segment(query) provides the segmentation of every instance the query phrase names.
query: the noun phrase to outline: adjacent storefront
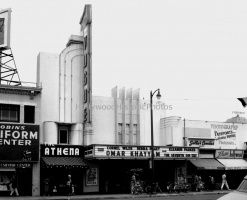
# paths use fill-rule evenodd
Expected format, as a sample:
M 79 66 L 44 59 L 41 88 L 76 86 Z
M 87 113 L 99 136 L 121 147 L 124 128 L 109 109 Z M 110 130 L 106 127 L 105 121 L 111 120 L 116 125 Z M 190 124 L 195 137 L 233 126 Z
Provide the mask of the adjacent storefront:
M 224 165 L 226 173 L 227 173 L 227 179 L 229 184 L 232 189 L 236 189 L 244 176 L 246 175 L 247 171 L 247 162 L 243 159 L 244 155 L 244 150 L 240 150 L 224 149 L 220 149 L 215 151 L 215 158 L 222 164 Z
M 243 158 L 244 154 L 244 150 L 230 149 L 215 149 L 219 143 L 223 143 L 225 145 L 231 145 L 235 144 L 236 136 L 233 131 L 224 131 L 223 133 L 218 131 L 213 131 L 217 135 L 221 135 L 221 137 L 215 139 L 209 138 L 188 138 L 188 143 L 187 141 L 188 146 L 200 147 L 199 154 L 199 159 L 195 160 L 191 160 L 191 161 L 188 165 L 188 173 L 192 180 L 193 185 L 193 179 L 195 175 L 200 175 L 204 183 L 205 190 L 207 188 L 207 184 L 209 176 L 213 176 L 215 180 L 216 184 L 215 185 L 215 189 L 220 189 L 221 183 L 221 177 L 223 173 L 227 172 L 227 176 L 228 182 L 232 182 L 230 187 L 234 189 L 238 186 L 247 170 L 247 162 Z M 215 144 L 216 139 L 218 143 L 215 147 Z M 224 128 L 228 128 L 225 125 Z M 228 141 L 222 141 L 226 139 Z M 237 129 L 237 126 L 234 127 Z
M 66 184 L 68 175 L 72 175 L 72 180 L 75 190 L 75 194 L 82 194 L 84 185 L 84 177 L 85 171 L 88 167 L 86 163 L 84 162 L 83 157 L 83 147 L 78 145 L 54 145 L 43 144 L 41 147 L 41 179 L 40 177 L 41 185 L 41 194 L 44 194 L 45 184 L 48 184 L 48 193 L 51 195 L 55 186 L 57 190 L 57 195 L 66 195 Z
M 12 124 L 1 123 L 0 126 L 0 195 L 9 195 L 10 191 L 9 182 L 10 184 L 10 178 L 15 174 L 17 178 L 18 184 L 18 188 L 19 192 L 23 195 L 32 195 L 32 172 L 33 164 L 37 164 L 39 160 L 39 125 Z
M 99 192 L 110 193 L 130 193 L 130 186 L 131 176 L 136 172 L 137 179 L 143 182 L 143 184 L 151 178 L 151 146 L 113 145 L 89 145 L 85 151 L 85 159 L 87 159 L 89 163 L 97 163 L 98 172 L 97 176 L 99 176 Z M 183 182 L 187 182 L 187 160 L 198 158 L 198 148 L 194 147 L 180 147 L 158 146 L 154 146 L 154 161 L 155 177 L 161 188 L 165 188 L 168 181 Z

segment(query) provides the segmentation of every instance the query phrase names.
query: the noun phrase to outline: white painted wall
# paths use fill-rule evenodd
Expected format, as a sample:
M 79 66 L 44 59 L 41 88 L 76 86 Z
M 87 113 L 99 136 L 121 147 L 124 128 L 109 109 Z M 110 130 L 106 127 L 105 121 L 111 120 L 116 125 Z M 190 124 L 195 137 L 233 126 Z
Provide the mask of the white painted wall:
M 163 145 L 183 146 L 184 146 L 183 139 L 182 140 L 183 136 L 182 127 L 181 118 L 179 117 L 165 117 L 167 118 L 162 118 L 160 119 L 161 127 L 160 125 L 161 133 L 161 140 Z
M 83 143 L 83 93 L 82 86 L 83 88 L 83 46 L 77 42 L 73 43 L 73 41 L 83 41 L 81 36 L 71 36 L 70 41 L 70 45 L 64 49 L 60 55 L 48 53 L 39 53 L 38 57 L 37 78 L 38 85 L 42 86 L 43 90 L 42 91 L 41 105 L 42 109 L 41 116 L 41 132 L 43 136 L 41 142 L 46 142 L 52 144 L 57 144 L 58 123 L 63 123 L 71 126 L 70 143 L 77 145 L 82 145 Z
M 41 109 L 42 107 L 40 118 L 40 130 L 43 137 L 41 137 L 41 143 L 46 142 L 50 142 L 50 143 L 54 142 L 54 138 L 50 141 L 47 139 L 51 137 L 51 135 L 49 131 L 44 131 L 43 127 L 43 123 L 46 121 L 58 121 L 59 119 L 59 84 L 58 86 L 59 78 L 59 55 L 55 54 L 41 52 L 38 56 L 37 73 L 37 84 L 41 86 L 42 86 L 41 103 Z M 53 133 L 57 135 L 57 131 Z
M 151 145 L 151 118 L 150 101 L 144 100 L 140 100 L 140 121 L 141 145 Z M 162 144 L 160 126 L 160 118 L 164 117 L 165 115 L 165 109 L 161 108 L 162 107 L 158 106 L 164 102 L 158 101 L 154 101 L 154 98 L 153 101 L 153 127 L 154 145 L 157 146 L 161 146 L 165 144 Z
M 116 144 L 115 139 L 117 132 L 115 129 L 115 121 L 114 108 L 115 110 L 114 103 L 114 97 L 109 97 L 93 96 L 93 104 L 92 108 L 93 112 L 93 131 L 91 144 Z M 140 112 L 140 133 L 141 145 L 151 145 L 151 136 L 150 111 L 150 107 L 144 106 L 150 103 L 143 100 L 140 106 L 141 107 Z M 153 119 L 154 141 L 154 145 L 165 145 L 160 142 L 161 137 L 160 130 L 160 118 L 165 117 L 165 110 L 159 109 L 158 110 L 158 106 L 153 112 Z M 126 110 L 126 123 L 130 123 L 129 110 Z M 125 103 L 126 108 L 130 108 L 130 103 L 128 99 Z M 118 113 L 121 113 L 119 108 L 121 99 L 118 99 L 118 108 Z M 133 123 L 137 123 L 137 118 L 134 116 L 132 119 Z M 132 104 L 137 106 L 135 99 Z M 118 122 L 121 122 L 121 116 L 119 116 Z M 133 112 L 137 115 L 136 111 Z M 153 103 L 156 104 L 156 102 Z
M 115 129 L 114 100 L 112 97 L 105 97 L 93 96 L 92 114 L 93 124 L 93 132 L 91 144 L 115 144 Z
M 83 83 L 83 48 L 82 44 L 74 44 L 67 47 L 60 55 L 59 78 L 59 117 L 59 121 L 66 122 L 71 122 L 82 123 L 82 116 L 81 112 L 83 107 L 82 108 L 83 98 L 83 87 L 82 89 Z

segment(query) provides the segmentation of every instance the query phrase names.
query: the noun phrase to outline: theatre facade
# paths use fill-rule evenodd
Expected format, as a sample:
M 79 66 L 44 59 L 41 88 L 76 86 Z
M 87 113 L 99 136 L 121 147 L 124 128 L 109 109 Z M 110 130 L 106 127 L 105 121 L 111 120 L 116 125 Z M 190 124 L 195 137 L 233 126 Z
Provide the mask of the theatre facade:
M 51 181 L 56 172 L 62 176 L 58 183 L 52 183 L 52 187 L 57 186 L 62 193 L 67 174 L 72 174 L 72 179 L 76 178 L 76 193 L 129 193 L 131 176 L 135 171 L 138 179 L 144 182 L 150 178 L 151 172 L 151 146 L 150 101 L 141 98 L 140 89 L 114 87 L 111 91 L 111 96 L 92 96 L 92 11 L 91 5 L 86 5 L 80 21 L 81 28 L 80 35 L 72 35 L 69 39 L 64 50 L 59 55 L 41 52 L 38 56 L 37 82 L 42 84 L 43 89 L 40 103 L 42 108 L 40 116 L 41 170 L 40 182 L 41 194 L 44 193 L 43 181 L 48 177 Z M 221 174 L 227 170 L 229 182 L 237 173 L 241 173 L 239 180 L 246 171 L 247 166 L 244 155 L 246 148 L 245 144 L 246 140 L 246 124 L 186 120 L 176 117 L 166 117 L 166 112 L 173 107 L 161 101 L 157 101 L 154 96 L 153 109 L 154 165 L 155 176 L 161 188 L 166 188 L 167 181 L 178 182 L 187 182 L 193 190 L 193 179 L 195 174 L 202 176 L 204 183 L 209 175 L 214 176 L 218 185 L 221 180 Z

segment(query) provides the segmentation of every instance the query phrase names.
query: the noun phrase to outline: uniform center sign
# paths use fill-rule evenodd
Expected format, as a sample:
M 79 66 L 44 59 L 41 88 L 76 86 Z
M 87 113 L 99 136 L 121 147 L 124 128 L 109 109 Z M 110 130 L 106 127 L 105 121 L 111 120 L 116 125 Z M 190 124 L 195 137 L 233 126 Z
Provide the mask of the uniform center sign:
M 132 158 L 139 159 L 147 159 L 151 158 L 151 154 L 152 150 L 150 146 L 132 146 L 110 145 L 94 145 L 90 147 L 89 147 L 87 151 L 85 151 L 85 158 L 93 158 L 91 157 L 100 158 L 117 158 L 134 159 Z M 178 158 L 184 159 L 197 158 L 198 156 L 198 148 L 192 147 L 154 147 L 154 158 L 157 159 L 171 159 Z
M 8 124 L 0 123 L 0 160 L 3 161 L 26 161 L 24 162 L 36 161 L 36 163 L 39 159 L 39 125 L 35 125 L 15 124 Z

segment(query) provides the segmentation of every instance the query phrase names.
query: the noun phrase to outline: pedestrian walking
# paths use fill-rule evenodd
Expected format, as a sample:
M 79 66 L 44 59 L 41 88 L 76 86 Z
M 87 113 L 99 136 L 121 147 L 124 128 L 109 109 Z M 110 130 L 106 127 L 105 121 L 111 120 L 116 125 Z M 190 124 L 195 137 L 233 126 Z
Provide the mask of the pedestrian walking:
M 131 178 L 131 194 L 134 194 L 134 189 L 136 182 L 136 175 L 134 172 Z
M 10 185 L 10 189 L 11 191 L 10 196 L 12 196 L 15 191 L 16 195 L 16 196 L 20 196 L 19 195 L 17 187 L 17 180 L 15 175 L 13 175 L 10 181 L 11 181 Z
M 196 174 L 194 177 L 194 191 L 197 191 L 198 190 L 197 186 L 198 188 L 198 176 Z
M 198 179 L 196 191 L 200 191 L 201 192 L 203 188 L 203 185 L 201 176 L 199 174 Z
M 226 177 L 226 173 L 225 172 L 222 176 L 222 181 L 221 190 L 223 190 L 224 184 L 228 190 L 230 190 L 228 185 Z

